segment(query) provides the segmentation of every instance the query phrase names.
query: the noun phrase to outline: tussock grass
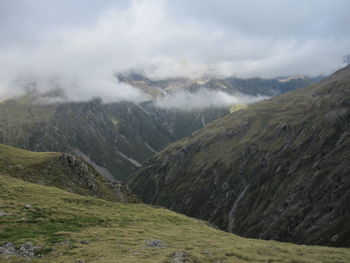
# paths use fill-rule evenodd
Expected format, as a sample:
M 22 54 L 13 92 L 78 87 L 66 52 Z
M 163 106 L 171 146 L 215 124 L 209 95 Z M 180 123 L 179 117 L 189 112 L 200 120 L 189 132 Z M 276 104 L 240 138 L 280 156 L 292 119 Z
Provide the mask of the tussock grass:
M 80 158 L 76 156 L 66 154 L 51 152 L 35 152 L 24 150 L 1 144 L 0 145 L 0 173 L 6 175 L 34 183 L 38 183 L 44 185 L 57 187 L 67 191 L 83 195 L 87 195 L 96 197 L 111 201 L 119 201 L 138 202 L 138 200 L 125 186 L 120 186 L 118 190 L 109 185 L 109 182 L 94 169 L 91 164 L 85 162 Z M 74 160 L 74 164 L 68 164 L 67 157 L 69 156 Z
M 212 228 L 205 222 L 193 219 L 162 208 L 156 208 L 142 204 L 124 204 L 73 194 L 57 188 L 28 183 L 16 178 L 0 175 L 0 210 L 12 214 L 0 217 L 0 245 L 10 241 L 19 245 L 31 240 L 35 245 L 42 246 L 39 252 L 44 257 L 38 258 L 33 258 L 31 262 L 74 262 L 78 261 L 112 263 L 121 262 L 172 262 L 172 255 L 177 251 L 182 251 L 186 253 L 187 262 L 287 262 L 291 263 L 332 262 L 350 262 L 350 249 L 345 249 L 295 245 L 281 242 L 246 239 Z M 166 244 L 164 248 L 147 246 L 148 241 L 157 239 Z M 26 258 L 10 257 L 3 262 L 27 262 Z M 81 244 L 80 241 L 89 241 L 88 244 Z M 28 204 L 32 205 L 30 209 L 24 207 Z

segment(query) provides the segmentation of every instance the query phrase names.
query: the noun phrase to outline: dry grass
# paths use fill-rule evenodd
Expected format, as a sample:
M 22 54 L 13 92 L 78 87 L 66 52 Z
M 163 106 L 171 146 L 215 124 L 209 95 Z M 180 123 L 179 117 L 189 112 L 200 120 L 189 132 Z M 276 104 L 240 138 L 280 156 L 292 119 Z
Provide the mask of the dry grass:
M 205 222 L 193 219 L 162 208 L 156 208 L 141 204 L 128 205 L 72 194 L 56 188 L 33 184 L 17 179 L 0 175 L 0 210 L 12 214 L 0 217 L 0 245 L 9 241 L 19 245 L 29 241 L 42 246 L 43 258 L 33 258 L 31 262 L 74 262 L 78 261 L 111 263 L 124 262 L 170 262 L 174 252 L 179 251 L 185 252 L 187 256 L 187 262 L 288 262 L 292 263 L 331 262 L 350 262 L 350 249 L 345 249 L 295 245 L 281 242 L 246 239 L 209 227 Z M 148 241 L 157 239 L 165 244 L 165 248 L 155 247 L 146 247 Z M 26 258 L 10 257 L 3 262 L 27 262 Z M 32 204 L 32 209 L 24 209 L 25 204 Z M 90 244 L 80 244 L 81 240 L 88 240 Z

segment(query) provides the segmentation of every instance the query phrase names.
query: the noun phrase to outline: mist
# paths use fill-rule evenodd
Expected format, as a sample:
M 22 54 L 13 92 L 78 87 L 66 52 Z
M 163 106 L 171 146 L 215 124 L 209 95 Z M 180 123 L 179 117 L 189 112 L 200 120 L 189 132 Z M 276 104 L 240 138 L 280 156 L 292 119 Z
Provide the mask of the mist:
M 178 110 L 187 111 L 198 110 L 206 108 L 214 108 L 227 107 L 233 105 L 244 105 L 260 101 L 270 97 L 264 96 L 251 96 L 238 93 L 234 95 L 227 94 L 221 91 L 217 91 L 209 90 L 204 88 L 195 92 L 191 92 L 186 90 L 179 90 L 170 95 L 169 95 L 164 98 L 160 98 L 155 101 L 155 105 L 158 107 L 170 110 Z
M 33 0 L 29 2 L 21 0 L 17 1 L 2 0 L 0 4 L 0 21 L 3 26 L 0 32 L 0 99 L 2 100 L 25 94 L 29 89 L 34 89 L 39 93 L 44 93 L 54 89 L 62 89 L 66 101 L 86 101 L 99 96 L 105 102 L 124 100 L 140 102 L 150 99 L 148 95 L 138 89 L 120 82 L 114 77 L 116 72 L 123 72 L 136 68 L 141 69 L 149 78 L 158 79 L 183 77 L 190 78 L 200 75 L 211 77 L 238 77 L 242 78 L 257 77 L 267 78 L 302 74 L 312 76 L 329 73 L 343 66 L 341 59 L 342 55 L 350 53 L 349 2 L 340 0 L 322 1 L 311 0 L 300 3 L 293 1 L 249 1 L 202 1 L 139 0 L 114 2 L 106 0 L 103 5 L 98 1 L 53 1 Z M 212 94 L 204 90 L 201 94 L 178 93 L 166 102 L 175 107 L 189 107 L 184 104 L 190 101 L 195 108 L 200 104 L 214 106 L 240 102 L 244 98 L 218 93 Z M 164 103 L 157 101 L 158 106 L 164 107 Z M 203 100 L 204 96 L 210 96 L 210 100 Z M 254 102 L 254 97 L 246 100 Z

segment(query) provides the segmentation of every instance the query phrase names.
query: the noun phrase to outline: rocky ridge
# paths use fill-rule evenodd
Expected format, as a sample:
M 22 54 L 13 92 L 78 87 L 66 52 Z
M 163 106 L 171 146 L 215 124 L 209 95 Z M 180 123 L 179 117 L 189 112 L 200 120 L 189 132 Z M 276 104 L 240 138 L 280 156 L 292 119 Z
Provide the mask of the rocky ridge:
M 55 186 L 73 193 L 92 196 L 111 201 L 116 201 L 128 203 L 139 202 L 138 198 L 132 194 L 128 187 L 117 181 L 111 181 L 103 176 L 90 164 L 86 162 L 79 157 L 71 154 L 61 153 L 53 153 L 31 152 L 0 144 L 0 174 L 22 179 L 23 180 L 49 186 Z

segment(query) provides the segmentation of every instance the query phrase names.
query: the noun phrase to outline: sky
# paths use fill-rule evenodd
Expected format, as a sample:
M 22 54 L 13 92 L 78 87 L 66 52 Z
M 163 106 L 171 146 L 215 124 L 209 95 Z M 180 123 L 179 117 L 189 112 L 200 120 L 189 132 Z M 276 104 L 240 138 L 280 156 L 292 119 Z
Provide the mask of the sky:
M 118 82 L 113 75 L 117 72 L 139 71 L 151 78 L 156 79 L 197 76 L 202 74 L 212 77 L 239 77 L 243 78 L 258 77 L 267 78 L 302 74 L 312 76 L 329 74 L 343 66 L 342 56 L 350 53 L 350 1 L 346 0 L 179 0 L 133 0 L 127 1 L 93 0 L 0 0 L 0 100 L 20 95 L 33 86 L 40 91 L 44 92 L 56 87 L 62 88 L 71 100 L 88 100 L 95 97 L 100 97 L 107 101 L 122 100 L 143 101 L 147 96 L 137 89 Z

